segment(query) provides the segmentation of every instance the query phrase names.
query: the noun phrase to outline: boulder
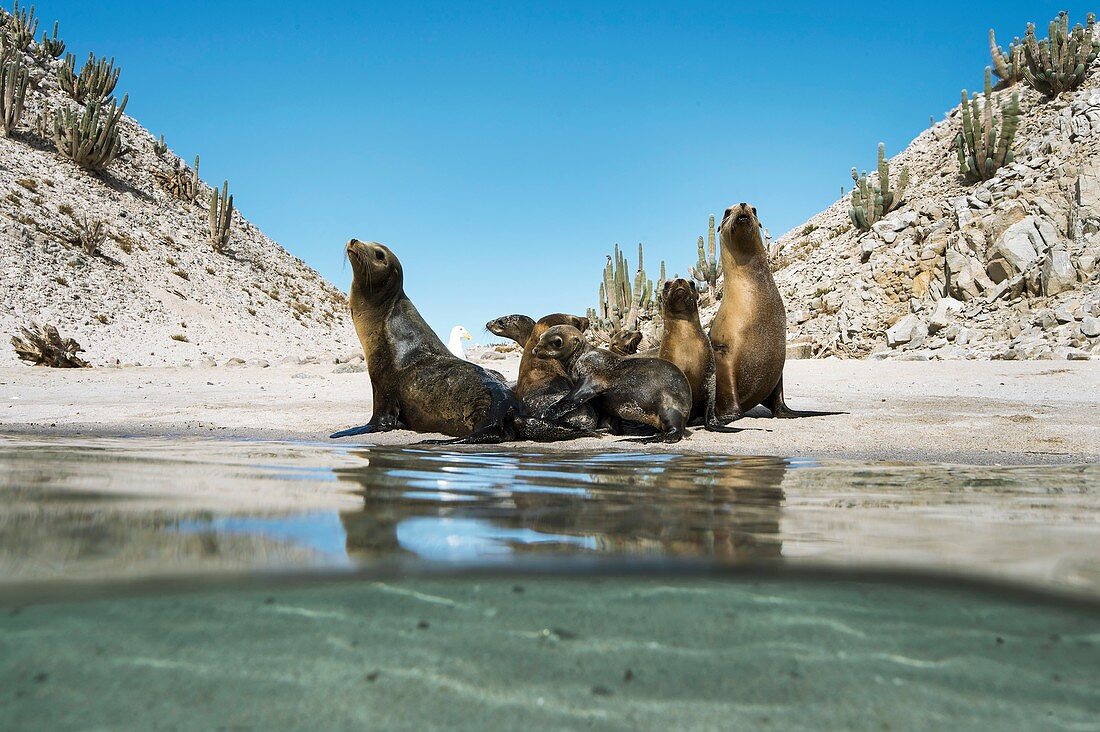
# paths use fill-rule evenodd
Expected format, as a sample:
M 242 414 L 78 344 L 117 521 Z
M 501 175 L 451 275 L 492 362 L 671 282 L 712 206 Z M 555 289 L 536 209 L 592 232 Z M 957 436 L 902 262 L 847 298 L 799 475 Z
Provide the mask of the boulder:
M 1100 319 L 1092 316 L 1088 316 L 1083 318 L 1080 324 L 1080 327 L 1082 334 L 1090 338 L 1095 338 L 1100 336 Z
M 1068 252 L 1063 249 L 1056 249 L 1051 251 L 1048 257 L 1044 260 L 1041 271 L 1042 292 L 1049 297 L 1073 289 L 1077 282 L 1077 273 L 1070 260 Z
M 1015 274 L 1014 270 L 1007 260 L 1002 257 L 997 257 L 990 261 L 986 267 L 986 274 L 993 283 L 997 284 L 1009 279 Z
M 911 343 L 918 345 L 926 338 L 928 331 L 926 324 L 918 317 L 914 315 L 907 315 L 900 320 L 887 330 L 887 343 L 892 348 Z
M 802 337 L 790 340 L 787 344 L 786 359 L 809 359 L 813 357 L 813 340 L 809 337 Z
M 928 330 L 929 334 L 934 334 L 948 327 L 951 323 L 951 316 L 961 310 L 963 306 L 962 302 L 951 297 L 945 297 L 938 301 L 934 310 L 928 322 Z
M 980 296 L 985 290 L 992 289 L 993 283 L 986 275 L 984 268 L 976 259 L 953 248 L 948 250 L 946 261 L 946 265 L 949 275 L 949 291 L 951 295 L 960 300 L 966 301 Z
M 1093 163 L 1085 166 L 1079 175 L 1076 182 L 1076 196 L 1079 217 L 1083 219 L 1100 219 L 1100 164 Z
M 1008 262 L 1016 272 L 1023 272 L 1039 258 L 1039 250 L 1043 245 L 1043 240 L 1036 225 L 1036 217 L 1030 216 L 1008 227 L 1000 237 L 994 242 L 993 252 Z

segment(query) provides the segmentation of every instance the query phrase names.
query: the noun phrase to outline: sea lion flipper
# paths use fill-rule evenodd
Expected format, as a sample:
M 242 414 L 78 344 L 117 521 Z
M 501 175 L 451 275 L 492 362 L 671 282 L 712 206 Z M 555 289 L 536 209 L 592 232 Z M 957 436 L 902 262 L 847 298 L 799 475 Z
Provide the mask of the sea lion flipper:
M 372 433 L 381 431 L 376 424 L 369 423 L 359 426 L 339 431 L 331 434 L 329 439 L 335 439 Z
M 771 412 L 772 417 L 780 419 L 843 415 L 847 412 L 795 410 L 791 409 L 785 404 L 783 393 L 783 380 L 782 375 L 775 388 L 764 402 L 764 406 Z
M 585 378 L 576 382 L 569 393 L 553 404 L 547 407 L 536 415 L 538 419 L 552 423 L 596 397 L 600 390 L 594 379 Z

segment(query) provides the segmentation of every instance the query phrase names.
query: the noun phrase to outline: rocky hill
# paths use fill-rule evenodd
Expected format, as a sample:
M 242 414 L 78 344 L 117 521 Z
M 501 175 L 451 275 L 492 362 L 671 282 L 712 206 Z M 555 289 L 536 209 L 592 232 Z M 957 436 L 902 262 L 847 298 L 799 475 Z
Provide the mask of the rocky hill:
M 1020 95 L 1019 127 L 1013 145 L 1016 159 L 987 181 L 968 185 L 961 178 L 955 140 L 962 127 L 960 106 L 922 134 L 889 163 L 893 172 L 907 166 L 910 180 L 902 205 L 863 233 L 850 222 L 848 195 L 778 240 L 775 277 L 787 304 L 791 355 L 925 359 L 989 358 L 998 359 L 1086 359 L 1100 356 L 1100 66 L 1094 63 L 1083 86 L 1049 99 L 1022 82 L 1011 88 Z
M 223 363 L 232 358 L 267 360 L 329 358 L 359 349 L 343 295 L 317 273 L 266 236 L 238 212 L 234 212 L 228 244 L 219 252 L 211 243 L 208 209 L 212 189 L 200 182 L 195 203 L 175 196 L 164 182 L 182 162 L 134 119 L 124 116 L 120 123 L 121 138 L 129 152 L 99 173 L 88 172 L 56 151 L 51 120 L 60 110 L 80 108 L 59 86 L 57 72 L 62 62 L 41 53 L 34 42 L 22 56 L 30 77 L 22 119 L 9 138 L 0 136 L 0 331 L 0 366 L 18 363 L 7 337 L 30 321 L 51 323 L 85 347 L 84 357 L 94 365 Z M 96 238 L 96 224 L 104 241 L 93 254 L 87 252 L 80 239 Z

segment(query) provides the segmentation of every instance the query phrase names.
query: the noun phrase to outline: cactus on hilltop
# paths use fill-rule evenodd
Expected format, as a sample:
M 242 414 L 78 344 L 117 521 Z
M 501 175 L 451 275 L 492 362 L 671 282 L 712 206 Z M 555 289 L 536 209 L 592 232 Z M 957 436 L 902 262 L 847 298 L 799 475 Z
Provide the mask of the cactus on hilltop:
M 33 5 L 26 9 L 21 9 L 18 0 L 15 1 L 13 9 L 7 19 L 2 32 L 2 40 L 4 48 L 21 52 L 26 51 L 28 47 L 35 37 L 39 21 L 35 16 L 35 9 Z
M 701 289 L 705 291 L 717 291 L 717 280 L 722 271 L 722 265 L 717 253 L 715 217 L 710 215 L 708 225 L 707 245 L 704 251 L 704 237 L 699 236 L 697 242 L 697 264 L 689 269 L 691 276 L 700 283 Z
M 985 75 L 984 103 L 979 104 L 979 96 L 976 92 L 970 99 L 966 90 L 962 90 L 962 130 L 957 137 L 957 150 L 961 176 L 969 183 L 992 179 L 1001 167 L 1013 161 L 1012 142 L 1017 128 L 1019 116 L 1019 95 L 1014 91 L 1009 102 L 1001 105 L 999 119 L 992 113 L 996 100 L 991 84 L 991 70 L 987 67 Z
M 608 255 L 599 289 L 598 307 L 592 310 L 591 322 L 596 335 L 605 337 L 611 333 L 620 330 L 634 330 L 641 313 L 655 314 L 659 308 L 653 281 L 647 277 L 644 268 L 644 254 L 643 245 L 639 243 L 639 255 L 638 266 L 632 278 L 629 274 L 629 262 L 616 243 L 612 255 Z M 662 277 L 664 267 L 662 262 Z
M 849 213 L 853 225 L 861 231 L 869 231 L 872 225 L 886 214 L 900 206 L 909 182 L 909 169 L 903 165 L 895 189 L 891 188 L 889 163 L 886 157 L 884 143 L 878 143 L 878 153 L 877 176 L 871 176 L 865 171 L 860 175 L 855 167 L 851 168 L 851 175 L 855 184 L 851 193 L 851 207 Z
M 1040 41 L 1035 38 L 1035 24 L 1028 24 L 1023 46 L 1025 63 L 1021 69 L 1022 76 L 1029 85 L 1046 96 L 1053 97 L 1063 92 L 1077 87 L 1085 80 L 1087 70 L 1100 53 L 1100 41 L 1095 36 L 1096 16 L 1090 12 L 1087 17 L 1087 27 L 1076 24 L 1071 32 L 1068 22 L 1068 13 L 1062 11 L 1049 25 L 1049 37 Z
M 168 147 L 163 134 L 161 134 L 158 140 L 153 143 L 153 150 L 158 157 L 164 155 L 167 151 Z
M 997 46 L 994 29 L 989 29 L 989 41 L 990 51 L 994 72 L 999 79 L 998 88 L 1005 88 L 1013 86 L 1023 78 L 1024 60 L 1024 46 L 1018 37 L 1014 38 L 1007 52 Z
M 58 69 L 57 75 L 60 87 L 74 100 L 81 103 L 88 101 L 96 102 L 104 100 L 112 94 L 119 78 L 120 68 L 116 67 L 114 57 L 109 61 L 105 58 L 96 59 L 94 53 L 90 53 L 88 60 L 77 74 L 75 70 L 75 56 L 66 53 L 64 63 Z
M 5 50 L 0 57 L 0 129 L 5 137 L 10 137 L 12 131 L 18 126 L 22 113 L 29 79 L 29 75 L 22 62 L 22 52 Z
M 53 36 L 49 38 L 43 30 L 42 38 L 39 46 L 43 54 L 48 57 L 55 59 L 60 58 L 65 51 L 66 45 L 64 41 L 58 38 L 58 22 L 55 21 L 53 29 Z
M 95 171 L 103 170 L 115 159 L 127 152 L 121 140 L 118 124 L 122 117 L 128 100 L 128 95 L 118 106 L 113 98 L 105 109 L 100 101 L 88 101 L 80 115 L 70 109 L 59 110 L 54 116 L 54 140 L 58 151 L 84 168 Z
M 201 190 L 201 182 L 199 176 L 200 157 L 196 155 L 194 166 L 189 170 L 178 158 L 174 160 L 172 171 L 168 172 L 160 170 L 154 171 L 154 176 L 160 183 L 173 197 L 190 204 L 195 203 Z
M 212 192 L 209 209 L 210 235 L 209 239 L 215 250 L 219 252 L 223 251 L 229 241 L 233 210 L 233 196 L 228 193 L 228 181 L 224 181 L 220 194 L 216 187 Z

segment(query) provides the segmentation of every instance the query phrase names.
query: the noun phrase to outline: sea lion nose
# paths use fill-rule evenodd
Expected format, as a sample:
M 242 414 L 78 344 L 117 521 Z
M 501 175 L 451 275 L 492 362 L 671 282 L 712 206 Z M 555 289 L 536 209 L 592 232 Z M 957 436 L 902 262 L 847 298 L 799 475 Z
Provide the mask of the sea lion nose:
M 742 202 L 738 205 L 743 208 L 747 208 L 748 206 L 749 205 L 745 202 Z

